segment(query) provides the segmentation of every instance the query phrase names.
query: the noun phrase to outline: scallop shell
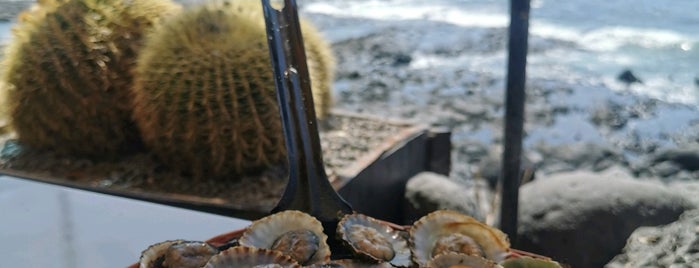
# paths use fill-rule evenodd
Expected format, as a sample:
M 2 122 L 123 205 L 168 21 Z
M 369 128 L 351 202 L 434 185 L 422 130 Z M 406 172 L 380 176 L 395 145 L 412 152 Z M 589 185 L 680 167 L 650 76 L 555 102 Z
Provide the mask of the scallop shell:
M 519 258 L 509 259 L 500 264 L 505 268 L 561 268 L 562 266 L 558 263 L 554 261 L 539 259 L 528 257 L 517 257 Z
M 354 252 L 380 262 L 390 262 L 393 266 L 400 267 L 408 267 L 412 264 L 410 252 L 407 242 L 400 233 L 389 226 L 373 218 L 360 214 L 357 213 L 345 215 L 338 224 L 337 233 L 343 241 L 351 247 Z
M 481 268 L 501 268 L 503 267 L 492 261 L 476 256 L 463 254 L 451 253 L 445 253 L 437 256 L 428 262 L 425 267 L 430 268 L 447 268 L 458 267 Z
M 204 242 L 196 241 L 174 240 L 169 240 L 152 245 L 142 252 L 139 264 L 139 268 L 170 267 L 180 267 L 184 268 L 189 267 L 200 267 L 212 256 L 218 253 L 218 249 Z M 179 248 L 175 248 L 179 246 L 185 246 L 184 250 L 188 250 L 186 252 Z M 173 262 L 178 261 L 176 265 L 171 264 L 167 264 L 168 261 Z
M 162 265 L 163 258 L 165 253 L 170 246 L 176 243 L 183 241 L 184 240 L 170 240 L 151 245 L 147 249 L 142 252 L 139 263 L 139 268 L 148 268 L 157 267 Z
M 310 266 L 304 268 L 392 268 L 393 266 L 386 262 L 376 263 L 369 263 L 351 259 L 342 259 L 340 260 L 336 260 L 329 263 L 321 264 L 317 264 Z
M 275 267 L 283 267 L 300 268 L 301 266 L 289 256 L 286 256 L 277 251 L 241 246 L 233 247 L 221 252 L 210 259 L 208 263 L 202 268 L 225 268 L 234 267 L 238 268 L 257 267 L 266 267 L 270 268 Z
M 304 250 L 304 243 L 296 244 L 292 243 L 291 250 L 283 251 L 281 253 L 291 256 L 298 262 L 303 265 L 329 262 L 331 253 L 330 249 L 326 241 L 328 236 L 323 233 L 323 228 L 321 222 L 308 214 L 298 211 L 289 210 L 273 214 L 253 222 L 247 229 L 239 240 L 239 244 L 243 246 L 253 247 L 267 249 L 272 249 L 279 238 L 285 235 L 301 232 L 310 231 L 317 241 L 313 241 L 311 246 L 318 248 L 313 252 L 309 252 L 305 254 L 293 254 L 300 252 L 297 250 Z M 310 256 L 309 260 L 305 258 L 300 256 Z
M 413 224 L 410 230 L 410 240 L 413 259 L 418 265 L 423 266 L 433 257 L 433 250 L 437 241 L 448 237 L 454 234 L 466 236 L 472 239 L 478 246 L 485 258 L 498 262 L 503 260 L 510 246 L 506 235 L 499 230 L 488 226 L 466 215 L 454 211 L 440 210 L 431 213 L 423 217 Z

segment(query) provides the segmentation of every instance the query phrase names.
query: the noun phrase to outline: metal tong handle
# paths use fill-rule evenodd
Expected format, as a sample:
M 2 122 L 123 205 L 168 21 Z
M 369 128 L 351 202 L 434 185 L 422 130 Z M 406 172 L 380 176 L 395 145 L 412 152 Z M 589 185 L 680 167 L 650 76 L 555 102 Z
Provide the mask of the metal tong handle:
M 284 194 L 272 212 L 276 212 L 289 209 L 304 211 L 314 216 L 326 225 L 336 224 L 340 216 L 352 212 L 351 206 L 339 196 L 332 187 L 325 172 L 323 163 L 309 76 L 304 47 L 295 0 L 284 0 L 284 7 L 280 10 L 275 9 L 268 0 L 262 0 L 264 15 L 266 24 L 268 41 L 274 74 L 280 113 L 288 157 L 289 171 L 289 178 Z

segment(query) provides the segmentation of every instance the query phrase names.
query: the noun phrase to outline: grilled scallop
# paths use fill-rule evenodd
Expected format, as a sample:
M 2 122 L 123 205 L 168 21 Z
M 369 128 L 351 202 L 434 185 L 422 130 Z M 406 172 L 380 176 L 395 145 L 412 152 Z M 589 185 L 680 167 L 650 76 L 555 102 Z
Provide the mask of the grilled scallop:
M 142 253 L 139 266 L 141 268 L 168 268 L 172 267 L 183 268 L 197 268 L 201 267 L 213 256 L 219 253 L 218 249 L 204 242 L 195 241 L 174 240 L 158 243 L 153 245 L 148 248 Z
M 302 265 L 309 265 L 319 263 L 324 263 L 330 261 L 330 249 L 326 241 L 328 236 L 323 233 L 322 224 L 315 218 L 303 212 L 290 210 L 277 213 L 268 216 L 254 222 L 250 225 L 239 240 L 239 244 L 243 246 L 274 250 L 291 257 Z
M 357 254 L 368 258 L 378 262 L 387 262 L 396 267 L 408 267 L 412 264 L 410 252 L 406 239 L 403 238 L 400 233 L 384 223 L 370 217 L 356 213 L 345 215 L 338 225 L 337 233 L 344 242 Z
M 300 265 L 290 257 L 283 254 L 277 251 L 240 246 L 227 249 L 221 252 L 210 259 L 203 268 L 229 268 L 233 267 L 238 268 L 300 268 Z
M 503 261 L 509 249 L 509 242 L 505 234 L 499 230 L 488 226 L 466 215 L 454 211 L 440 210 L 429 214 L 423 217 L 413 224 L 410 230 L 410 238 L 413 261 L 417 263 L 421 267 L 426 265 L 431 259 L 440 254 L 453 253 L 458 253 L 482 257 L 497 262 Z
M 464 267 L 473 268 L 501 268 L 503 267 L 492 261 L 477 256 L 464 254 L 454 253 L 445 253 L 437 256 L 428 262 L 425 267 L 430 268 L 466 268 Z

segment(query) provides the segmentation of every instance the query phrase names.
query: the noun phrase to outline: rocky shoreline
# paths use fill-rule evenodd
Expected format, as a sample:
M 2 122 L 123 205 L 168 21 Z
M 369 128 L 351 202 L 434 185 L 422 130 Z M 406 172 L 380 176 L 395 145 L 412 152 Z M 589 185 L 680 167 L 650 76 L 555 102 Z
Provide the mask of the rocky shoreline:
M 564 80 L 533 75 L 528 81 L 524 149 L 524 164 L 536 171 L 536 182 L 522 187 L 521 206 L 520 247 L 561 260 L 576 267 L 601 267 L 621 252 L 628 236 L 638 227 L 672 223 L 684 211 L 699 206 L 699 178 L 699 111 L 696 106 L 669 103 L 625 92 L 614 91 L 606 85 L 579 78 Z M 309 13 L 311 18 L 333 42 L 333 47 L 338 58 L 338 72 L 336 86 L 337 106 L 343 109 L 425 122 L 452 128 L 452 170 L 449 177 L 421 174 L 409 182 L 406 195 L 415 207 L 456 209 L 481 217 L 492 207 L 483 196 L 492 195 L 491 191 L 479 191 L 487 180 L 492 187 L 498 176 L 502 137 L 504 86 L 503 74 L 484 71 L 469 65 L 451 64 L 449 58 L 501 58 L 506 44 L 506 28 L 459 27 L 451 24 L 421 20 L 372 20 Z M 530 56 L 558 49 L 572 49 L 569 42 L 533 36 L 530 40 Z M 457 204 L 442 192 L 463 192 Z M 613 188 L 605 194 L 589 199 L 590 193 Z M 591 226 L 569 224 L 576 220 Z M 578 190 L 577 185 L 586 185 L 585 191 Z M 539 214 L 546 210 L 554 211 L 549 214 Z M 587 241 L 574 242 L 582 237 Z M 459 184 L 462 190 L 453 190 Z

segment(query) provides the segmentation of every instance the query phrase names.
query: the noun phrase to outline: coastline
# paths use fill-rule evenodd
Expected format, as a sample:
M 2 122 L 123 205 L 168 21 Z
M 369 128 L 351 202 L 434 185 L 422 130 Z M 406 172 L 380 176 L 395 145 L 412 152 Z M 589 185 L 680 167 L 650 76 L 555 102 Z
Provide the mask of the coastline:
M 334 16 L 315 13 L 305 13 L 331 41 L 338 65 L 334 92 L 336 109 L 422 122 L 452 129 L 452 170 L 449 179 L 467 187 L 481 185 L 484 180 L 492 182 L 497 179 L 502 139 L 506 29 L 502 27 L 458 26 L 450 23 L 421 20 L 376 20 Z M 526 118 L 524 148 L 525 164 L 537 171 L 537 180 L 543 181 L 560 173 L 587 171 L 597 174 L 609 170 L 619 170 L 640 180 L 666 186 L 698 203 L 696 191 L 699 187 L 699 106 L 666 102 L 620 89 L 598 79 L 588 79 L 579 75 L 567 77 L 565 72 L 549 75 L 538 64 L 531 64 L 528 70 Z M 575 48 L 575 44 L 557 38 L 532 35 L 530 39 L 530 58 Z M 29 6 L 29 1 L 0 2 L 0 21 L 9 22 L 11 10 L 4 6 Z M 131 168 L 149 160 L 137 159 Z
M 308 14 L 317 25 L 325 25 L 321 29 L 331 41 L 339 62 L 335 92 L 337 107 L 348 110 L 432 123 L 436 125 L 450 127 L 453 131 L 453 179 L 467 181 L 473 178 L 478 165 L 490 155 L 496 155 L 500 144 L 504 94 L 504 77 L 500 74 L 442 62 L 432 65 L 428 60 L 435 57 L 450 58 L 469 57 L 479 61 L 484 58 L 497 59 L 504 53 L 506 28 L 457 27 L 451 24 L 419 20 L 385 21 L 336 17 L 319 14 Z M 544 174 L 581 169 L 599 170 L 613 166 L 622 166 L 638 176 L 658 176 L 648 165 L 653 155 L 664 151 L 696 145 L 699 138 L 699 111 L 696 106 L 669 103 L 643 96 L 617 91 L 604 84 L 577 79 L 561 80 L 554 77 L 546 79 L 539 74 L 530 76 L 527 82 L 527 98 L 524 149 L 530 161 Z M 559 40 L 531 36 L 530 57 L 553 50 L 564 49 L 571 45 Z M 695 171 L 680 176 L 699 176 Z M 541 72 L 533 66 L 527 72 Z M 664 177 L 673 181 L 673 174 Z

